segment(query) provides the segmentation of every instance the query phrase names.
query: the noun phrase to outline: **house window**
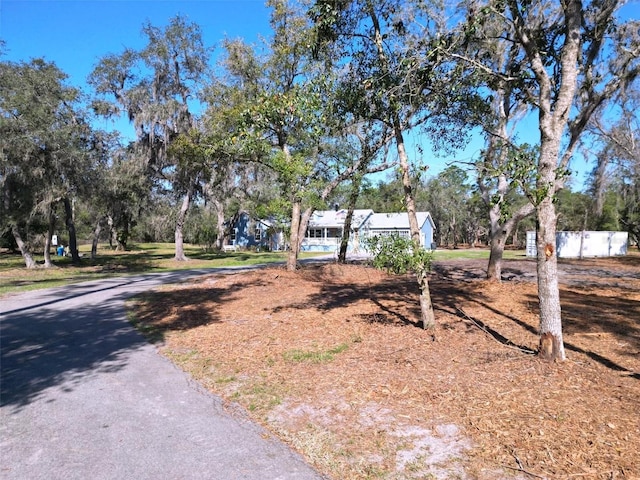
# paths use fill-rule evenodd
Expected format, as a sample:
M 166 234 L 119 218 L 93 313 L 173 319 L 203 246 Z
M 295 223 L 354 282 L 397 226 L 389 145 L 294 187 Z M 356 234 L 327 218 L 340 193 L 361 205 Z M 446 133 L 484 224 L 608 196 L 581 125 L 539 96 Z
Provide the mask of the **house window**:
M 381 236 L 398 236 L 402 238 L 411 238 L 410 231 L 405 229 L 398 229 L 400 230 L 395 229 L 391 230 L 392 229 L 389 229 L 385 230 L 379 230 L 374 233 Z
M 232 244 L 234 244 L 236 240 L 236 230 L 235 228 L 231 230 L 230 235 L 230 240 Z
M 308 237 L 311 238 L 321 238 L 323 237 L 322 233 L 322 229 L 309 229 L 308 233 Z
M 255 231 L 255 239 L 256 241 L 260 241 L 262 238 L 262 231 L 258 228 L 256 228 Z
M 327 237 L 330 238 L 341 238 L 342 236 L 342 230 L 337 228 L 331 228 L 327 230 Z

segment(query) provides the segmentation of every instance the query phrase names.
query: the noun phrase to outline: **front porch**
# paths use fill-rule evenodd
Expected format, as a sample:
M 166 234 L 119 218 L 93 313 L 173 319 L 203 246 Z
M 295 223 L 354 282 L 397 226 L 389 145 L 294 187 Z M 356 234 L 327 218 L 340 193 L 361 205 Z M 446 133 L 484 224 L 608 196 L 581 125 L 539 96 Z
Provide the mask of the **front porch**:
M 307 230 L 307 234 L 303 240 L 301 246 L 301 251 L 324 252 L 334 252 L 338 250 L 342 237 L 343 228 L 328 227 L 323 228 L 310 228 Z

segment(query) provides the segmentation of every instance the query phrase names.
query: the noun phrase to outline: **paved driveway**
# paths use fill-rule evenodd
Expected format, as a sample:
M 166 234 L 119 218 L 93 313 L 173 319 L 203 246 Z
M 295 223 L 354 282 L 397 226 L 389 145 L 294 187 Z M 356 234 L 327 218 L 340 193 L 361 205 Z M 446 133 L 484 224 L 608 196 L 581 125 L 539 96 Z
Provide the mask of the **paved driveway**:
M 292 479 L 301 480 L 322 478 L 295 453 L 237 412 L 227 412 L 221 400 L 205 391 L 187 375 L 157 353 L 126 321 L 123 302 L 127 297 L 162 283 L 176 282 L 207 271 L 187 271 L 104 280 L 1 298 L 0 335 L 1 356 L 0 361 L 0 479 L 63 479 L 155 479 Z

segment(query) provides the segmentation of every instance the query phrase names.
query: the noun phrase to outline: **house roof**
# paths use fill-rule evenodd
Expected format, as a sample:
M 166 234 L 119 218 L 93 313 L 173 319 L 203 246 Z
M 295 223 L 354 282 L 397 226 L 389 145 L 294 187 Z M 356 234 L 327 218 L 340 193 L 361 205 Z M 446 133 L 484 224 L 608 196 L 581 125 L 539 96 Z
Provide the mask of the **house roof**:
M 335 210 L 315 211 L 311 217 L 309 223 L 309 227 L 316 228 L 330 228 L 334 227 L 343 228 L 347 213 L 347 209 L 341 209 L 339 210 Z M 373 214 L 373 210 L 369 209 L 357 209 L 353 211 L 352 228 L 357 229 Z
M 369 228 L 382 230 L 391 229 L 409 229 L 409 222 L 407 212 L 401 212 L 399 213 L 373 213 L 369 222 Z M 432 228 L 436 228 L 429 212 L 416 212 L 419 228 L 422 228 L 428 220 L 431 224 Z

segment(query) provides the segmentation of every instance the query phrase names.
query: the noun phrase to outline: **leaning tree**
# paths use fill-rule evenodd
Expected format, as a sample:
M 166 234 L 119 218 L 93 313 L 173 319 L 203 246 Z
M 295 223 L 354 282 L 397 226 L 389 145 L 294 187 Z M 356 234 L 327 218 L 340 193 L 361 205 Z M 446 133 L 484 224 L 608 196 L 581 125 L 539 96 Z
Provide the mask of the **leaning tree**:
M 525 79 L 517 76 L 524 67 L 525 60 L 519 49 L 514 47 L 512 41 L 503 38 L 504 29 L 502 17 L 497 16 L 484 18 L 478 23 L 474 10 L 469 9 L 467 22 L 461 30 L 454 29 L 450 34 L 451 42 L 455 47 L 451 57 L 459 60 L 466 73 L 482 86 L 482 102 L 477 105 L 482 109 L 471 118 L 477 122 L 485 138 L 485 147 L 475 163 L 476 179 L 481 198 L 488 211 L 490 255 L 487 270 L 487 280 L 501 282 L 502 260 L 506 241 L 517 227 L 519 222 L 535 211 L 534 205 L 529 201 L 516 203 L 517 195 L 530 178 L 521 170 L 519 161 L 532 151 L 528 145 L 518 144 L 518 128 L 531 110 L 531 106 L 522 99 L 520 92 Z

